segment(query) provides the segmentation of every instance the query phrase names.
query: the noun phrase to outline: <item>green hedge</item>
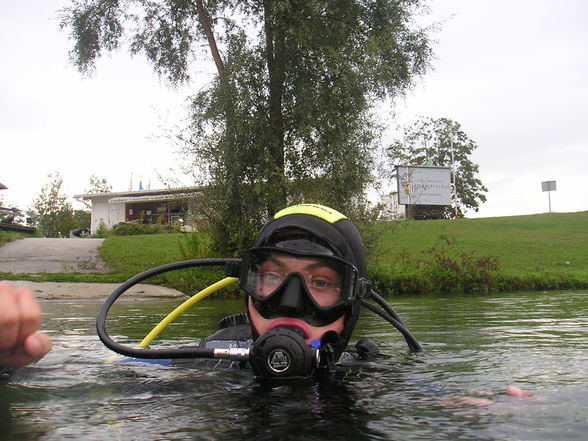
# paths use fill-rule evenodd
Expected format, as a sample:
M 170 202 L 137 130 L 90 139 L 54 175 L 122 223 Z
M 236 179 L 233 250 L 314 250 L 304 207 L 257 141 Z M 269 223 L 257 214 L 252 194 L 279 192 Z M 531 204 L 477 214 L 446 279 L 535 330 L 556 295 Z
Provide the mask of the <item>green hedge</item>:
M 174 228 L 170 226 L 157 223 L 155 224 L 135 224 L 123 223 L 116 226 L 112 229 L 112 234 L 115 236 L 129 236 L 133 235 L 154 234 L 160 234 L 170 232 L 177 232 L 177 228 Z

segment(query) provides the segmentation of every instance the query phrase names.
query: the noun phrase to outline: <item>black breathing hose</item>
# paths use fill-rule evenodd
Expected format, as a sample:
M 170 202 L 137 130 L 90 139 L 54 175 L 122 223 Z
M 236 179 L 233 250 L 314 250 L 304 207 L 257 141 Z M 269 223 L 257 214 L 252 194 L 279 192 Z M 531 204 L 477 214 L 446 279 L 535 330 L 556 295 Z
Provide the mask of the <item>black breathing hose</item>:
M 125 292 L 133 286 L 149 278 L 162 273 L 187 268 L 203 266 L 218 266 L 225 265 L 227 274 L 233 276 L 233 269 L 240 264 L 241 259 L 220 258 L 216 259 L 198 259 L 175 262 L 150 269 L 129 279 L 116 288 L 105 301 L 97 317 L 96 327 L 99 338 L 108 348 L 120 354 L 135 358 L 156 359 L 179 358 L 227 358 L 235 360 L 244 360 L 249 358 L 249 349 L 223 349 L 201 348 L 152 349 L 134 348 L 115 342 L 108 334 L 106 330 L 106 320 L 109 310 L 117 299 Z M 385 310 L 383 311 L 361 298 L 361 305 L 383 318 L 395 327 L 404 337 L 410 349 L 414 352 L 422 352 L 422 347 L 408 329 L 403 321 L 393 308 L 379 295 L 371 289 L 369 296 Z
M 380 306 L 384 308 L 385 311 L 399 322 L 406 327 L 405 323 L 390 304 L 385 301 L 383 297 L 382 297 L 377 293 L 371 289 L 370 293 L 369 298 L 373 298 Z
M 111 339 L 106 330 L 106 320 L 108 312 L 116 300 L 125 292 L 133 286 L 146 279 L 165 272 L 182 269 L 201 266 L 212 266 L 231 265 L 240 263 L 240 259 L 224 259 L 201 259 L 180 261 L 156 267 L 134 276 L 123 283 L 113 291 L 105 301 L 97 317 L 96 324 L 97 332 L 100 339 L 108 348 L 120 354 L 136 358 L 156 359 L 177 358 L 226 358 L 243 359 L 247 356 L 240 351 L 233 351 L 204 348 L 191 348 L 161 349 L 157 350 L 153 349 L 134 348 L 120 344 Z
M 406 326 L 402 321 L 397 319 L 393 316 L 387 312 L 382 311 L 370 303 L 361 298 L 361 305 L 384 319 L 394 326 L 404 337 L 411 351 L 416 352 L 421 352 L 423 351 L 422 347 L 411 333 Z M 384 303 L 386 302 L 382 299 L 381 299 Z M 388 305 L 390 308 L 392 307 Z

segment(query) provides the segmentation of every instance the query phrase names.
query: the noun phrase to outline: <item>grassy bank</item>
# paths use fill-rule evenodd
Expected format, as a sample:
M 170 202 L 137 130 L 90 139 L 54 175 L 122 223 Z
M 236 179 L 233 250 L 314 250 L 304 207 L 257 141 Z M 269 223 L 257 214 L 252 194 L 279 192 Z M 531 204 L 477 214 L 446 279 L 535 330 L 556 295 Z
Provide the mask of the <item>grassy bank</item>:
M 396 293 L 436 292 L 506 291 L 581 288 L 588 288 L 588 212 L 559 213 L 493 218 L 395 222 L 379 226 L 380 238 L 375 249 L 373 263 L 370 268 L 370 275 L 380 289 L 386 288 Z
M 387 222 L 375 226 L 369 260 L 369 276 L 379 292 L 401 294 L 428 292 L 473 292 L 588 288 L 588 212 L 559 213 L 497 218 Z M 165 234 L 108 237 L 99 251 L 112 272 L 101 275 L 71 274 L 45 274 L 31 278 L 21 275 L 0 274 L 0 278 L 71 282 L 121 282 L 152 267 L 184 259 L 211 257 L 205 235 Z M 189 269 L 158 276 L 154 282 L 192 293 L 223 277 L 219 271 Z

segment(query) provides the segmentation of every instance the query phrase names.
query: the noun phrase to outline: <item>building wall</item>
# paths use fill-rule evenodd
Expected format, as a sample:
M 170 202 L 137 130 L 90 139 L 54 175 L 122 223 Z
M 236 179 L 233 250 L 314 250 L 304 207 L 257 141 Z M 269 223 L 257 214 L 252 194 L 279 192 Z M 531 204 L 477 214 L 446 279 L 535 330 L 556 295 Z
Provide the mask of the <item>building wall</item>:
M 96 197 L 92 199 L 91 225 L 91 234 L 95 234 L 96 231 L 99 226 L 101 221 L 108 225 L 108 198 Z
M 187 228 L 196 229 L 198 220 L 191 215 L 189 207 L 191 198 L 199 194 L 193 188 L 185 192 L 181 192 L 165 190 L 159 190 L 140 192 L 125 192 L 78 195 L 74 197 L 91 201 L 92 208 L 90 229 L 92 234 L 95 234 L 102 221 L 107 229 L 111 229 L 120 223 L 127 222 L 135 222 L 154 223 L 160 221 L 164 224 L 180 224 Z
M 384 208 L 384 212 L 383 214 L 385 219 L 391 220 L 404 219 L 406 214 L 405 211 L 405 206 L 398 203 L 398 193 L 396 192 L 390 193 L 392 194 L 382 196 L 380 202 Z
M 139 221 L 145 223 L 153 223 L 160 222 L 163 224 L 173 224 L 182 219 L 186 220 L 187 214 L 186 204 L 178 201 L 151 201 L 153 202 L 127 203 L 126 210 L 126 221 Z
M 107 229 L 109 229 L 121 222 L 125 222 L 125 203 L 119 203 L 109 204 L 108 201 L 110 197 L 97 197 L 92 198 L 91 227 L 91 234 L 94 234 L 103 221 Z
M 110 229 L 120 223 L 125 221 L 125 211 L 126 203 L 108 203 L 109 209 L 108 214 L 109 212 L 109 218 L 107 227 Z

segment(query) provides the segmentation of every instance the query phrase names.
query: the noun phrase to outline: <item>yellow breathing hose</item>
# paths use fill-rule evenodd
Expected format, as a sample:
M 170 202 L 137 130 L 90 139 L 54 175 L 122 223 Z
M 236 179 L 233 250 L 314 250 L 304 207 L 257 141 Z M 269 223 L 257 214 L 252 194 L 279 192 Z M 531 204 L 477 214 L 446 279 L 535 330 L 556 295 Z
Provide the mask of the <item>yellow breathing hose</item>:
M 187 310 L 208 296 L 230 284 L 238 281 L 239 279 L 235 277 L 227 277 L 209 286 L 188 299 L 170 313 L 142 340 L 138 346 L 143 349 L 147 348 L 152 341 L 170 324 L 178 317 Z

